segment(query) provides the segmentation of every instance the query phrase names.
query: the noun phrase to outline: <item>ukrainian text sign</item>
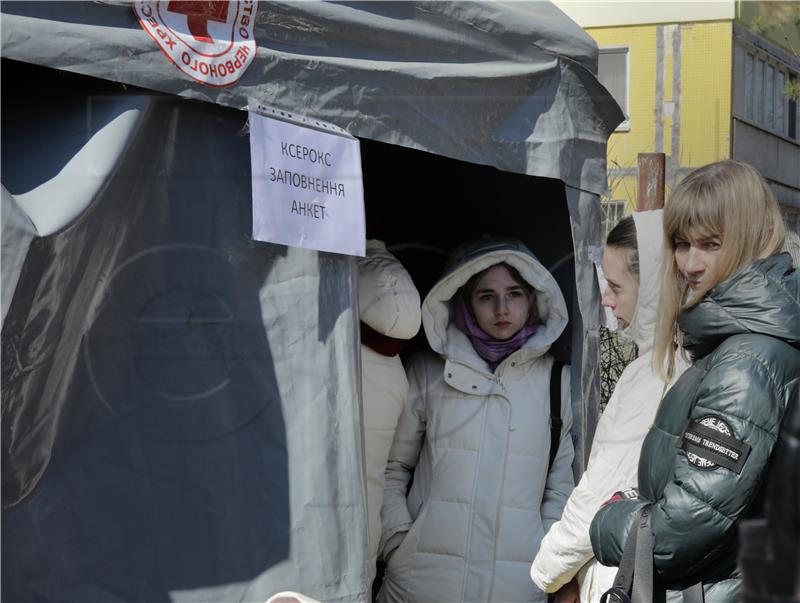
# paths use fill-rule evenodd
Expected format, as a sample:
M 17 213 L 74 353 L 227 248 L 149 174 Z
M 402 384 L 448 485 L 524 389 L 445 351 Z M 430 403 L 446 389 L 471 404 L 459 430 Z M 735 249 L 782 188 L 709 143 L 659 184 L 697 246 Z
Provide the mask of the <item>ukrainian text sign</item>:
M 365 247 L 365 228 L 363 190 L 359 141 L 354 138 L 273 119 L 256 113 L 250 113 L 250 130 L 253 204 L 253 238 L 262 241 L 353 255 L 363 256 Z

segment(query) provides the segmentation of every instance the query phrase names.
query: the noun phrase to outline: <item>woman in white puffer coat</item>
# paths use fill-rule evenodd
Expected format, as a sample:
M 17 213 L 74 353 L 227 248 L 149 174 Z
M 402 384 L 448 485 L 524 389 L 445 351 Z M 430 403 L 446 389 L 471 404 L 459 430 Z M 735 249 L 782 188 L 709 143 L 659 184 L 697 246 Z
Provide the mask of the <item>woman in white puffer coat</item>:
M 382 551 L 388 567 L 378 600 L 384 602 L 545 602 L 546 596 L 530 582 L 529 567 L 545 531 L 557 520 L 573 486 L 571 424 L 568 370 L 561 373 L 561 415 L 563 426 L 552 468 L 548 471 L 550 444 L 550 373 L 554 361 L 547 351 L 567 324 L 567 307 L 555 279 L 518 240 L 485 238 L 456 250 L 447 270 L 425 298 L 422 308 L 423 327 L 432 350 L 413 357 L 408 368 L 410 396 L 401 416 L 389 456 L 382 514 Z
M 589 533 L 591 521 L 601 505 L 615 493 L 636 485 L 639 455 L 642 442 L 651 425 L 666 384 L 654 370 L 652 353 L 658 302 L 661 292 L 663 241 L 662 210 L 636 212 L 631 219 L 622 222 L 610 233 L 602 264 L 610 286 L 603 298 L 603 305 L 611 309 L 623 328 L 623 333 L 637 344 L 640 355 L 625 368 L 598 423 L 586 471 L 569 498 L 561 518 L 546 535 L 531 568 L 531 579 L 547 593 L 559 591 L 557 603 L 575 601 L 580 588 L 580 603 L 598 603 L 603 593 L 612 585 L 617 569 L 601 565 L 594 559 Z M 677 360 L 672 382 L 687 368 L 686 361 Z M 577 576 L 578 586 L 568 584 Z

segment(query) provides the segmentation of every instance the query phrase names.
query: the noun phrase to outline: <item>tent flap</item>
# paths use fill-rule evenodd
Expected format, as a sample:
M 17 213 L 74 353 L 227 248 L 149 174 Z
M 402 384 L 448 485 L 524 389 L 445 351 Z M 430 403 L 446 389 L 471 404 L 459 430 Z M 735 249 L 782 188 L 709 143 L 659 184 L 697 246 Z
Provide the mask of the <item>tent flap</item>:
M 253 241 L 248 140 L 239 133 L 245 116 L 230 109 L 161 98 L 144 107 L 118 164 L 78 220 L 50 236 L 24 239 L 26 254 L 3 326 L 2 601 L 263 601 L 281 590 L 297 589 L 323 601 L 365 601 L 366 502 L 363 465 L 354 258 Z M 61 131 L 49 131 L 54 140 L 66 138 L 72 130 L 66 116 Z

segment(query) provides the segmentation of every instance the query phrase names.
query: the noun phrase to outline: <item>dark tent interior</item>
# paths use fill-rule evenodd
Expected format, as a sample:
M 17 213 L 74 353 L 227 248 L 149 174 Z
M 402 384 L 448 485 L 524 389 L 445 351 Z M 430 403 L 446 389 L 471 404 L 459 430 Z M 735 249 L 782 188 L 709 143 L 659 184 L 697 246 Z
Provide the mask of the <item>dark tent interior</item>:
M 518 238 L 524 242 L 554 275 L 574 317 L 574 263 L 568 211 L 563 183 L 557 180 L 505 172 L 492 167 L 464 162 L 424 152 L 362 139 L 362 159 L 367 227 L 367 237 L 383 240 L 408 270 L 423 297 L 439 277 L 452 250 L 465 241 L 486 235 Z M 570 323 L 552 351 L 561 359 L 569 363 Z M 421 331 L 406 349 L 405 356 L 424 345 L 424 336 Z

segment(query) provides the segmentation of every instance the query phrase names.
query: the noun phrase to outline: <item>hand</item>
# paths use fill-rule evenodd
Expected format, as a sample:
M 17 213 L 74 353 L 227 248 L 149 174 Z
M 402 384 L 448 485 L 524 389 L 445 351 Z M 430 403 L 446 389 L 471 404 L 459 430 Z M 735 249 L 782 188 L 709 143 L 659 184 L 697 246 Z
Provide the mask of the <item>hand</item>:
M 601 504 L 601 509 L 607 505 L 616 502 L 623 500 L 630 500 L 638 498 L 639 493 L 637 488 L 629 488 L 624 490 L 616 492 L 607 500 Z
M 573 578 L 572 580 L 563 586 L 554 594 L 553 599 L 554 603 L 580 603 L 580 590 L 576 578 Z
M 608 505 L 625 499 L 621 496 L 620 493 L 615 493 L 615 494 L 601 504 L 601 509 Z
M 383 557 L 386 563 L 388 564 L 395 551 L 399 548 L 407 534 L 407 530 L 393 534 L 387 542 L 384 548 L 384 553 Z

